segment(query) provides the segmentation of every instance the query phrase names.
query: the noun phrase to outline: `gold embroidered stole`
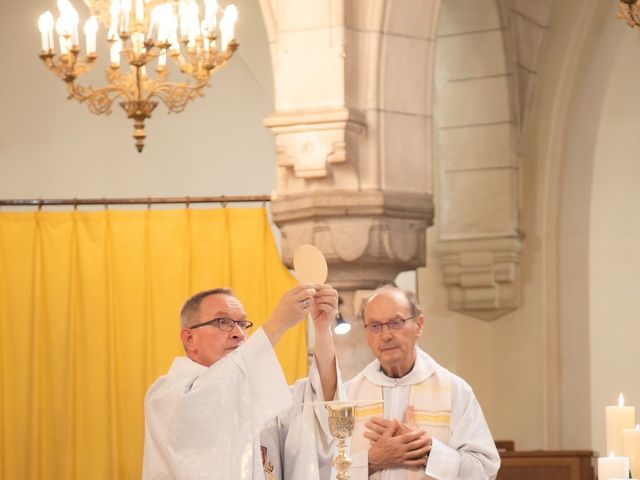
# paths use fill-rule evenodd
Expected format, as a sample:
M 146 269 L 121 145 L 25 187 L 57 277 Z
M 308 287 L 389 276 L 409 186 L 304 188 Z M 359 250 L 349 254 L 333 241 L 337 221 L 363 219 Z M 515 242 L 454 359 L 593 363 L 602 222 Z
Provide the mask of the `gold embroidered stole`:
M 451 404 L 451 384 L 445 370 L 436 367 L 436 371 L 422 382 L 411 384 L 410 388 L 409 405 L 413 405 L 415 413 L 414 419 L 418 428 L 425 431 L 427 435 L 447 444 L 449 440 L 450 430 Z M 355 454 L 367 450 L 370 446 L 370 441 L 364 437 L 366 421 L 376 416 L 384 416 L 383 393 L 383 387 L 372 383 L 364 375 L 351 385 L 348 392 L 348 398 L 352 401 L 362 400 L 368 402 L 356 408 L 355 415 L 356 419 L 354 430 L 351 438 L 350 451 Z M 420 479 L 423 475 L 423 468 L 415 469 L 408 469 L 408 479 Z M 378 479 L 379 475 L 375 475 L 370 478 Z

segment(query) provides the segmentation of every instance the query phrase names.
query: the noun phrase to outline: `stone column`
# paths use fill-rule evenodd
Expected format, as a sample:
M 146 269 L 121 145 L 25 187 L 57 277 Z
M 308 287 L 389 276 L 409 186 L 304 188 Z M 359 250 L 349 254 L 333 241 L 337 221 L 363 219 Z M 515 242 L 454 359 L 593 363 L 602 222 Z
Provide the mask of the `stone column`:
M 438 89 L 438 129 L 439 241 L 438 250 L 442 257 L 444 281 L 449 291 L 449 308 L 483 319 L 495 318 L 517 307 L 519 303 L 519 268 L 522 237 L 519 228 L 518 103 L 508 47 L 510 43 L 504 38 L 503 15 L 496 0 L 458 0 L 443 2 L 438 35 L 438 62 L 436 70 Z
M 338 288 L 344 298 L 343 316 L 354 325 L 352 332 L 339 341 L 341 365 L 347 377 L 362 367 L 367 358 L 361 327 L 355 320 L 354 293 L 394 279 L 399 272 L 425 265 L 425 229 L 433 223 L 433 205 L 431 192 L 432 130 L 431 104 L 434 50 L 433 31 L 439 2 L 418 0 L 383 2 L 345 0 L 261 0 L 270 36 L 276 95 L 276 112 L 264 121 L 276 137 L 278 184 L 272 200 L 273 219 L 282 230 L 283 259 L 290 266 L 294 250 L 301 244 L 310 243 L 320 248 L 329 263 L 329 282 Z

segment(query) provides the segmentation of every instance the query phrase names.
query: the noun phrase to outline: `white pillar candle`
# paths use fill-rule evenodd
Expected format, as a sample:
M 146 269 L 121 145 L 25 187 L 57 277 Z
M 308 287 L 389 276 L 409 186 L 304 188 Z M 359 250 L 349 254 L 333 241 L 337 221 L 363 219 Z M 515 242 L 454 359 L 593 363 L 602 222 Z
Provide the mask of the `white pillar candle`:
M 620 457 L 610 456 L 608 457 L 602 457 L 598 458 L 598 480 L 611 480 L 615 478 L 629 478 L 629 460 L 625 457 Z
M 635 429 L 623 429 L 623 455 L 629 458 L 631 474 L 636 476 L 640 476 L 640 425 L 637 425 Z
M 618 406 L 606 406 L 606 444 L 607 452 L 614 452 L 619 455 L 623 453 L 623 429 L 633 429 L 635 422 L 635 408 L 631 406 L 624 406 L 624 396 L 620 393 L 618 402 Z

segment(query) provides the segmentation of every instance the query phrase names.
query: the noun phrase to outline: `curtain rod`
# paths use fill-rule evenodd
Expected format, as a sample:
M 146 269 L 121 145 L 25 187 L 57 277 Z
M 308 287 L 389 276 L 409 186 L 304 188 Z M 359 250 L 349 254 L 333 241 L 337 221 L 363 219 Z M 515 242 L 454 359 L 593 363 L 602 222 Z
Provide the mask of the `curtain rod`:
M 122 198 L 66 199 L 0 199 L 0 206 L 37 206 L 39 209 L 45 206 L 71 205 L 75 207 L 79 205 L 121 205 L 144 204 L 149 206 L 153 204 L 186 204 L 187 206 L 192 203 L 221 203 L 224 205 L 228 203 L 259 202 L 267 202 L 271 200 L 270 195 L 245 195 L 229 196 L 221 195 L 223 196 L 169 197 L 156 197 Z

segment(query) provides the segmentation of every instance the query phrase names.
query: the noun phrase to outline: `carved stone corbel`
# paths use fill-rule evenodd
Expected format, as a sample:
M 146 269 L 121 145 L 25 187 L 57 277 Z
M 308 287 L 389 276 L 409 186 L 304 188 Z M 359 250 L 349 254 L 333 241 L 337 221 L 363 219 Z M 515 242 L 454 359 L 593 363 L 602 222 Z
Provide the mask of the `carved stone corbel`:
M 365 131 L 365 118 L 346 108 L 326 109 L 279 112 L 268 116 L 263 123 L 271 129 L 276 138 L 276 155 L 279 168 L 292 169 L 295 177 L 302 179 L 317 179 L 329 176 L 329 165 L 346 163 L 348 158 L 352 160 L 359 158 L 359 148 L 362 144 Z
M 520 252 L 522 248 L 522 239 L 518 237 L 504 237 L 499 238 L 441 241 L 437 248 L 440 255 L 444 274 L 444 282 L 449 292 L 449 308 L 477 318 L 489 320 L 496 318 L 519 306 L 520 291 L 518 278 L 519 274 Z

